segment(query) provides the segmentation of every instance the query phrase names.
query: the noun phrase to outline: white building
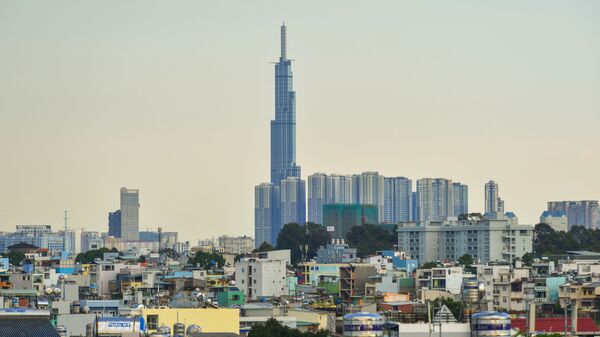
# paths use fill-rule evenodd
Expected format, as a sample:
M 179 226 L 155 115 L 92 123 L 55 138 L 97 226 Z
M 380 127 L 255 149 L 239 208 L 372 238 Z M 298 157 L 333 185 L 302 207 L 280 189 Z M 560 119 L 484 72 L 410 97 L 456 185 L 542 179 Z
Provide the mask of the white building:
M 266 254 L 259 254 L 258 257 L 252 257 L 244 258 L 235 264 L 235 277 L 236 285 L 245 295 L 248 300 L 255 300 L 264 297 L 268 298 L 284 296 L 289 294 L 288 290 L 287 275 L 287 258 L 281 254 L 289 256 L 290 250 L 283 251 L 273 251 Z
M 404 251 L 413 258 L 421 262 L 446 260 L 455 261 L 464 254 L 469 254 L 473 256 L 474 260 L 480 263 L 486 263 L 492 261 L 502 261 L 511 262 L 516 258 L 532 252 L 532 240 L 534 227 L 530 225 L 518 225 L 516 217 L 510 218 L 502 214 L 495 213 L 486 215 L 482 220 L 476 222 L 452 220 L 425 223 L 421 222 L 415 222 L 399 223 L 398 228 L 398 250 Z
M 140 206 L 139 199 L 139 190 L 135 189 L 127 189 L 126 187 L 122 187 L 120 191 L 121 228 L 121 238 L 128 240 L 139 240 L 139 210 Z
M 463 268 L 459 266 L 455 267 L 445 267 L 426 269 L 417 269 L 416 274 L 415 284 L 418 294 L 422 294 L 423 290 L 435 290 L 448 292 L 454 295 L 459 295 L 461 292 L 461 288 L 464 276 Z
M 545 223 L 547 224 L 556 231 L 568 231 L 568 218 L 564 212 L 557 210 L 550 211 L 545 211 L 541 214 L 540 219 L 540 223 Z
M 224 253 L 233 254 L 240 254 L 250 252 L 254 249 L 254 241 L 252 237 L 246 236 L 232 236 L 222 235 L 218 239 L 219 250 Z

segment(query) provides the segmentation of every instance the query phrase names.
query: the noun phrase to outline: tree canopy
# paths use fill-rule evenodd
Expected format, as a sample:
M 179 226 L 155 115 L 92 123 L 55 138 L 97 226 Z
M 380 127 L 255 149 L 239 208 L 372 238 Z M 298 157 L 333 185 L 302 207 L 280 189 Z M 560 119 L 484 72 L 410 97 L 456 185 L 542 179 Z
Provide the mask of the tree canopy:
M 282 337 L 326 337 L 330 334 L 325 330 L 320 330 L 316 332 L 301 332 L 297 329 L 293 329 L 282 325 L 274 318 L 271 318 L 264 323 L 260 323 L 253 325 L 247 337 L 275 337 L 273 336 Z
M 316 256 L 316 253 L 320 246 L 325 246 L 330 240 L 330 235 L 323 226 L 310 222 L 305 225 L 301 225 L 296 223 L 289 223 L 283 226 L 278 236 L 276 248 L 279 249 L 287 249 L 291 250 L 291 261 L 295 266 L 302 258 L 303 253 L 300 247 L 307 245 L 306 258 L 310 259 Z
M 467 253 L 458 258 L 458 262 L 459 264 L 464 266 L 467 267 L 471 266 L 474 262 L 472 255 L 471 255 Z
M 271 251 L 275 249 L 271 244 L 265 241 L 261 243 L 261 244 L 258 248 L 253 251 L 256 252 L 266 252 Z
M 357 247 L 357 256 L 362 257 L 374 254 L 378 251 L 385 250 L 391 250 L 397 243 L 397 235 L 395 232 L 385 229 L 380 226 L 371 224 L 366 224 L 361 226 L 355 226 L 351 228 L 346 237 L 348 244 L 353 247 Z
M 103 247 L 96 250 L 90 250 L 85 252 L 79 253 L 76 257 L 76 262 L 81 262 L 79 263 L 87 264 L 91 263 L 96 259 L 102 259 L 104 254 L 104 253 L 113 252 L 117 252 L 119 251 L 115 248 L 110 249 Z
M 535 226 L 534 252 L 536 257 L 551 255 L 559 255 L 564 254 L 568 251 L 573 250 L 577 250 L 600 251 L 600 230 L 596 229 L 589 229 L 579 226 L 573 226 L 570 231 L 566 232 L 562 231 L 556 231 L 550 226 L 544 223 L 540 223 Z
M 23 253 L 19 252 L 12 251 L 2 255 L 4 257 L 9 259 L 9 263 L 15 266 L 21 265 L 25 258 L 25 256 Z
M 218 253 L 210 252 L 212 253 L 199 251 L 194 254 L 194 256 L 189 258 L 188 263 L 205 269 L 209 269 L 213 267 L 222 267 L 225 263 L 225 261 L 222 254 Z

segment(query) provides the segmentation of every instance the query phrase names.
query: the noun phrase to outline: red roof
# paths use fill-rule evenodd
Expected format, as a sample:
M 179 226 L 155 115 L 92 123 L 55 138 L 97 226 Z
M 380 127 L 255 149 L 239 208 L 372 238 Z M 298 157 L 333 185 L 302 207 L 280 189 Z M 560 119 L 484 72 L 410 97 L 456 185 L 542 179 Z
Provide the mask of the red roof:
M 536 326 L 535 330 L 538 332 L 550 333 L 555 332 L 564 332 L 564 318 L 536 318 Z M 592 318 L 578 318 L 577 328 L 577 332 L 596 332 L 600 330 L 596 325 Z M 526 322 L 526 318 L 516 318 L 512 320 L 512 324 L 513 328 L 517 329 L 522 332 L 525 331 Z M 568 331 L 571 331 L 571 318 L 569 317 L 567 324 Z

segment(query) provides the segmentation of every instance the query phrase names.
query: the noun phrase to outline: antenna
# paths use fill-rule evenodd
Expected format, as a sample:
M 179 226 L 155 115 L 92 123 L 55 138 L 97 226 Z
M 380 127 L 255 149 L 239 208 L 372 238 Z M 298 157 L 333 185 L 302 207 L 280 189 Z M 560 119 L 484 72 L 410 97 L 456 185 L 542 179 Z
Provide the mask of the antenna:
M 68 248 L 68 241 L 67 222 L 68 218 L 67 215 L 68 211 L 66 210 L 64 210 L 64 236 L 63 249 L 65 257 L 68 256 L 69 249 Z

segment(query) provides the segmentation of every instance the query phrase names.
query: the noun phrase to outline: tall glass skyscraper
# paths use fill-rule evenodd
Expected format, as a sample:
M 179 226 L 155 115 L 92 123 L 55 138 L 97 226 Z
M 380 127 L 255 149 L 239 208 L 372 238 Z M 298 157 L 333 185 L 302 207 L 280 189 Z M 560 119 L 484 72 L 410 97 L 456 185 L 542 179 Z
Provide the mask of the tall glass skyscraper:
M 271 121 L 271 185 L 263 184 L 255 186 L 255 243 L 257 247 L 265 240 L 275 245 L 279 231 L 283 225 L 292 222 L 304 224 L 306 217 L 305 183 L 301 178 L 301 169 L 296 163 L 296 97 L 293 88 L 293 77 L 291 67 L 291 61 L 287 57 L 287 36 L 286 25 L 281 25 L 281 51 L 279 60 L 275 65 L 275 119 Z
M 287 48 L 286 25 L 281 25 L 281 54 L 278 63 L 275 64 L 275 119 L 271 121 L 271 183 L 279 186 L 281 181 L 289 177 L 301 177 L 301 172 L 300 167 L 296 165 L 296 96 L 293 90 L 293 77 L 291 67 L 291 60 L 287 59 Z
M 135 189 L 129 189 L 123 186 L 120 191 L 120 195 L 121 237 L 127 240 L 135 241 L 139 240 L 139 210 L 140 206 L 139 201 L 139 190 Z

